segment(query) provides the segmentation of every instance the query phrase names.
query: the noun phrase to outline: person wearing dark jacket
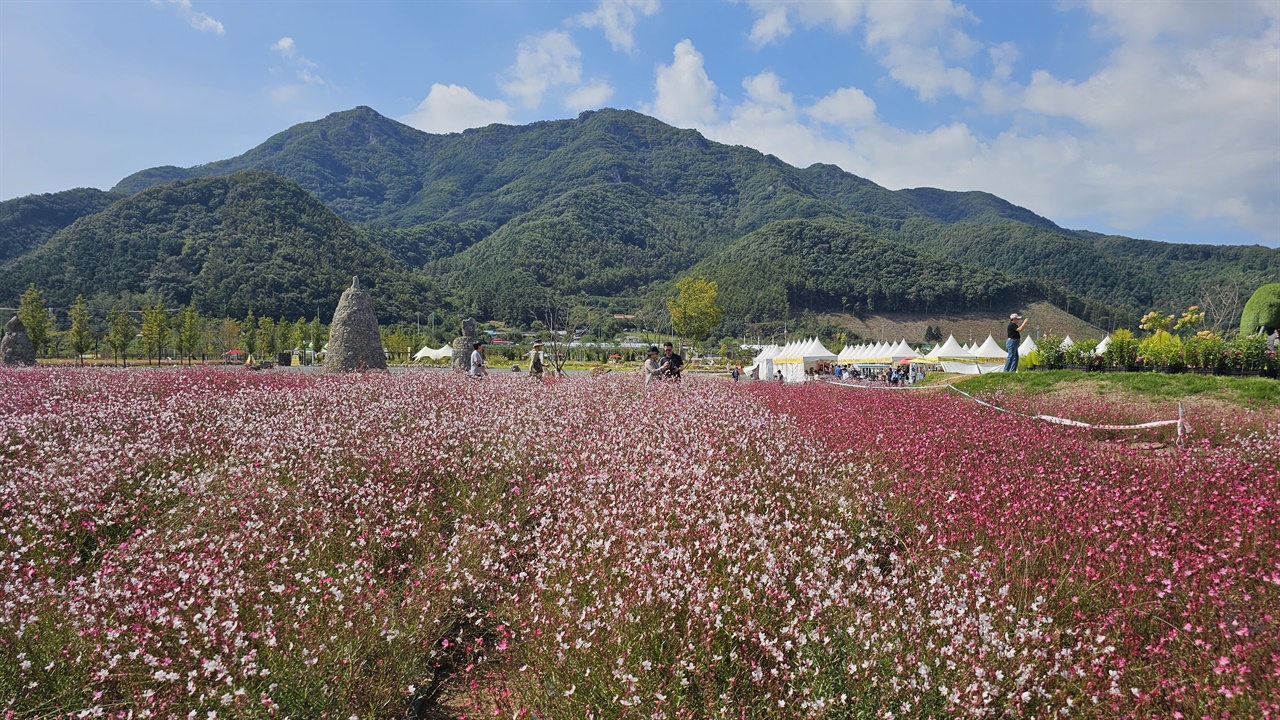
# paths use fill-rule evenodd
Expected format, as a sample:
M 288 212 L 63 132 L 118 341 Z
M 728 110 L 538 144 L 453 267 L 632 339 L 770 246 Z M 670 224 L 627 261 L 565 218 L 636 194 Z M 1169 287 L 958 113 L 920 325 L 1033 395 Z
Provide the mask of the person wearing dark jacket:
M 1008 355 L 1003 370 L 1005 372 L 1016 372 L 1019 364 L 1019 355 L 1018 350 L 1022 332 L 1029 320 L 1016 313 L 1012 313 L 1007 328 L 1006 348 Z M 1017 320 L 1022 320 L 1021 325 L 1018 324 Z

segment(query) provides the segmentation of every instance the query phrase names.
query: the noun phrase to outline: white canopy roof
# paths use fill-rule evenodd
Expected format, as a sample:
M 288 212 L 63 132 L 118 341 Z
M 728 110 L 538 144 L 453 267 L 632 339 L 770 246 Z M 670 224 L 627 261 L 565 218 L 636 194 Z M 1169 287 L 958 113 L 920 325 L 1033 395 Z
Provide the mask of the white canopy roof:
M 1030 336 L 1027 336 L 1020 345 L 1018 351 L 1020 357 L 1025 357 L 1030 353 L 1038 350 L 1038 346 Z
M 431 359 L 437 360 L 452 357 L 452 349 L 448 344 L 437 349 L 430 348 L 429 346 L 424 346 L 418 353 L 414 355 L 414 360 Z
M 1106 351 L 1109 346 L 1110 342 L 1110 334 L 1101 340 L 1096 348 L 1094 352 L 1098 355 L 1102 355 Z
M 977 350 L 974 354 L 981 359 L 995 359 L 1006 358 L 1008 353 L 998 345 L 992 336 L 989 334 L 985 341 Z
M 1064 339 L 1060 346 L 1060 348 L 1064 350 L 1070 347 L 1076 343 L 1068 334 Z
M 908 358 L 914 357 L 916 354 L 905 341 L 905 339 L 901 339 L 898 343 L 891 348 L 888 352 L 891 359 L 896 362 Z
M 756 361 L 771 359 L 777 356 L 780 349 L 776 344 L 771 344 L 762 349 L 761 351 L 755 358 Z
M 947 339 L 940 348 L 935 349 L 934 353 L 930 353 L 936 358 L 941 359 L 973 359 L 974 356 L 957 342 L 953 335 L 949 335 Z
M 798 363 L 823 360 L 828 361 L 837 361 L 837 356 L 823 346 L 816 337 L 809 339 L 790 343 L 781 350 L 774 362 L 779 364 Z

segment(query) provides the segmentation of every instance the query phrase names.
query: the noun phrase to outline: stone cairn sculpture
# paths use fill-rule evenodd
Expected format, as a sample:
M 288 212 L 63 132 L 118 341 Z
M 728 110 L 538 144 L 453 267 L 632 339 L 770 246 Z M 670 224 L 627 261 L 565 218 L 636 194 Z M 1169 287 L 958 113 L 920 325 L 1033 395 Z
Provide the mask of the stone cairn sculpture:
M 378 323 L 371 297 L 359 287 L 358 278 L 354 276 L 352 284 L 342 295 L 335 311 L 330 329 L 330 338 L 324 364 L 325 373 L 333 373 L 380 369 L 385 370 L 387 366 Z
M 481 341 L 476 336 L 475 321 L 471 319 L 461 321 L 461 336 L 455 339 L 452 344 L 452 365 L 455 370 L 460 370 L 464 372 L 471 372 L 471 354 L 474 343 Z
M 3 357 L 3 364 L 7 366 L 19 365 L 24 366 L 36 365 L 36 355 L 34 346 L 27 333 L 25 327 L 19 318 L 15 315 L 6 325 L 3 339 L 0 343 L 0 353 Z

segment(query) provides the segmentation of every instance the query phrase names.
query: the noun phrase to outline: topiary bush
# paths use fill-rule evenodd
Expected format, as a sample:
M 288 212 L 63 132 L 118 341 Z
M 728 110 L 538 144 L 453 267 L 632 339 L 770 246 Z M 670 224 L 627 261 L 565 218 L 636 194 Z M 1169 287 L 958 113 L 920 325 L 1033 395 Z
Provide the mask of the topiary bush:
M 1241 320 L 1240 331 L 1241 335 L 1251 335 L 1256 333 L 1260 327 L 1276 328 L 1280 326 L 1280 283 L 1270 283 L 1257 289 L 1244 306 Z

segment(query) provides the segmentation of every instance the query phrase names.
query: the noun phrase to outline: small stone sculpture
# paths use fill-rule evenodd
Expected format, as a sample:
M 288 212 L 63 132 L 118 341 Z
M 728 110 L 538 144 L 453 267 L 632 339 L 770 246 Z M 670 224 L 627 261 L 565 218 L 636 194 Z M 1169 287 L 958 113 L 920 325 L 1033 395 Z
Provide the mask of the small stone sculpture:
M 21 320 L 15 314 L 6 325 L 4 337 L 0 344 L 0 353 L 3 357 L 3 364 L 10 366 L 30 366 L 36 364 L 36 355 L 34 346 Z
M 352 285 L 342 295 L 335 311 L 330 329 L 330 339 L 324 363 L 325 372 L 332 373 L 379 369 L 386 369 L 386 359 L 376 315 L 371 297 L 359 288 L 358 277 L 353 277 Z

